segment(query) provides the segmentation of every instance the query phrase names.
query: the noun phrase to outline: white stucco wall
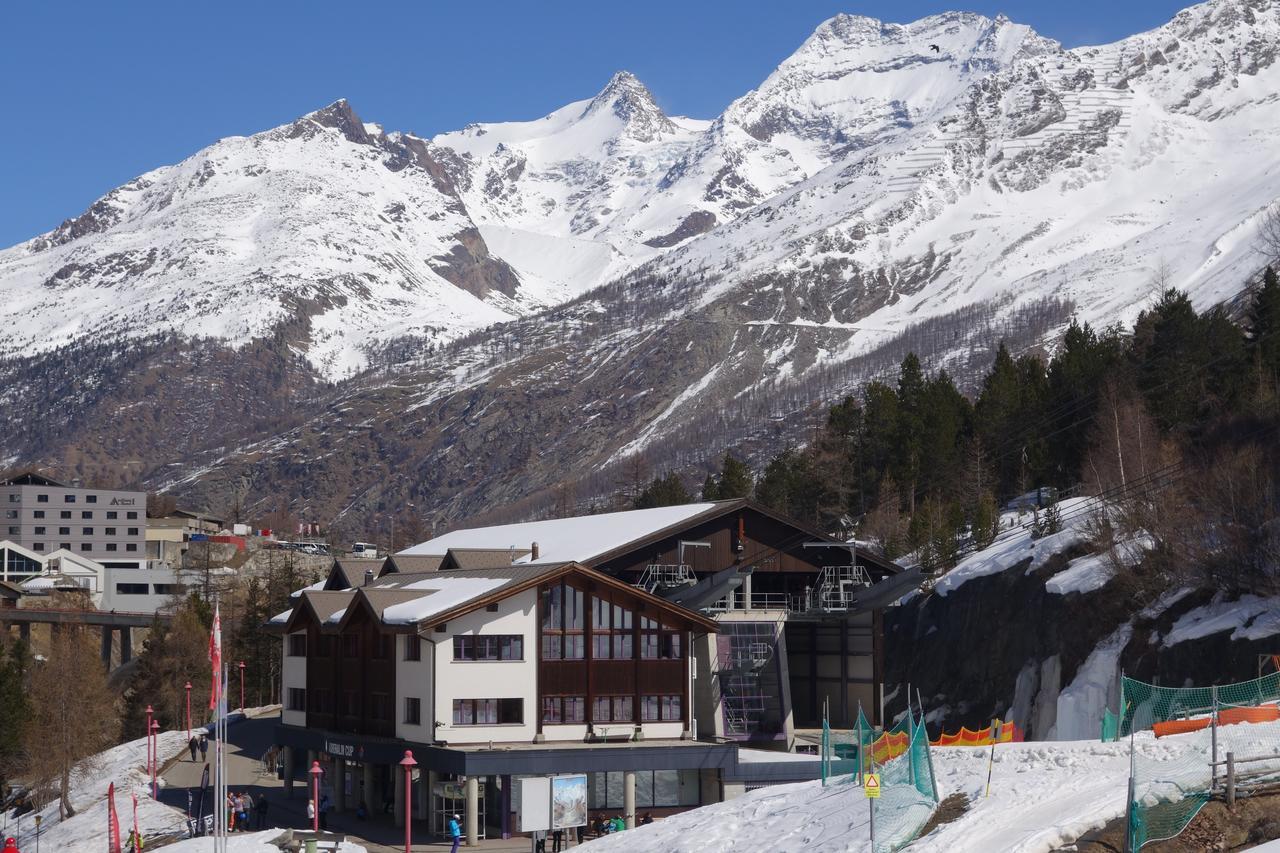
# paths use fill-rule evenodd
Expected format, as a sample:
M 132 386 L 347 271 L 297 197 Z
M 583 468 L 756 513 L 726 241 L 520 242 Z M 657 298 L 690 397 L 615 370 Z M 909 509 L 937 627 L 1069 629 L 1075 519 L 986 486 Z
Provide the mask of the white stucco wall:
M 537 592 L 531 589 L 502 600 L 496 613 L 481 609 L 449 622 L 445 633 L 433 633 L 435 673 L 435 717 L 443 723 L 436 728 L 436 738 L 449 743 L 532 741 L 536 731 L 537 706 L 536 615 Z M 523 723 L 491 726 L 453 726 L 453 699 L 498 699 L 523 698 Z M 453 661 L 453 637 L 460 635 L 522 635 L 524 661 Z
M 283 646 L 282 653 L 282 686 L 281 695 L 284 705 L 281 716 L 281 723 L 289 725 L 306 726 L 306 712 L 288 710 L 288 692 L 290 688 L 299 688 L 306 689 L 306 657 L 294 657 L 289 655 L 289 635 L 285 635 L 282 639 Z M 305 637 L 306 631 L 297 632 Z
M 405 659 L 405 653 L 410 637 L 399 635 L 396 639 L 396 698 L 395 703 L 396 737 L 421 743 L 430 743 L 434 738 L 434 705 L 432 699 L 432 677 L 433 645 L 425 638 L 420 642 L 420 661 L 409 661 Z M 404 722 L 405 712 L 404 701 L 408 696 L 420 699 L 420 724 L 414 725 Z

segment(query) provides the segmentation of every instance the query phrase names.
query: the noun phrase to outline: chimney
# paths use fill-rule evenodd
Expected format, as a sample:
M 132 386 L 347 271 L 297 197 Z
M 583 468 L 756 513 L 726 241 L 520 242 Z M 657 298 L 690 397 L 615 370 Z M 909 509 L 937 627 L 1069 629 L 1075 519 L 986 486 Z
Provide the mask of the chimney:
M 374 578 L 374 573 L 372 569 L 366 569 L 364 573 L 364 578 L 363 585 L 367 586 L 371 583 Z
M 531 560 L 536 562 L 539 558 L 540 552 L 539 545 L 535 540 L 531 546 Z

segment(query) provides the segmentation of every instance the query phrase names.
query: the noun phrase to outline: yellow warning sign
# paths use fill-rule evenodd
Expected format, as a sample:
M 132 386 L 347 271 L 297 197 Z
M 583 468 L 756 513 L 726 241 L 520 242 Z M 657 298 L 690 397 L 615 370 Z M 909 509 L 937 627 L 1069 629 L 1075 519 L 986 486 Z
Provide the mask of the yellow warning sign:
M 880 774 L 876 773 L 869 773 L 864 776 L 863 790 L 866 798 L 880 798 L 881 794 L 881 783 Z

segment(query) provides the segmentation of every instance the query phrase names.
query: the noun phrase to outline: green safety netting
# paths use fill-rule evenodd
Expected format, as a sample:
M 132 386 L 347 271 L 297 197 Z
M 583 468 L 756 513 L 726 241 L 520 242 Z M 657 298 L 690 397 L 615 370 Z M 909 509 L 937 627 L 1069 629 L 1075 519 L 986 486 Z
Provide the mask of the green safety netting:
M 1258 787 L 1280 784 L 1280 712 L 1274 704 L 1280 696 L 1280 672 L 1250 681 L 1223 686 L 1167 688 L 1123 678 L 1121 712 L 1115 718 L 1119 735 L 1130 736 L 1132 792 L 1129 815 L 1130 850 L 1139 850 L 1145 843 L 1176 837 L 1212 797 L 1225 795 L 1227 786 L 1227 756 L 1233 757 L 1233 790 L 1242 797 Z M 1132 732 L 1155 727 L 1157 734 L 1180 734 L 1174 741 L 1157 741 L 1157 749 L 1147 737 L 1135 743 Z M 1107 720 L 1104 715 L 1103 734 L 1107 740 Z
M 1102 742 L 1112 742 L 1118 740 L 1119 724 L 1119 717 L 1109 709 L 1104 709 L 1101 725 L 1101 733 L 1100 737 Z
M 1165 687 L 1149 684 L 1125 677 L 1121 678 L 1121 708 L 1119 736 L 1127 736 L 1131 731 L 1150 730 L 1155 723 L 1201 715 L 1210 712 L 1213 706 L 1215 688 L 1219 704 L 1255 705 L 1280 699 L 1280 671 L 1253 680 L 1215 687 Z
M 857 786 L 863 782 L 859 770 L 880 772 L 881 794 L 880 799 L 852 798 L 853 807 L 874 812 L 874 853 L 893 853 L 911 842 L 931 817 L 938 801 L 927 730 L 909 714 L 888 731 L 877 734 L 860 710 L 854 729 L 846 731 L 832 731 L 824 720 L 822 754 L 823 785 Z

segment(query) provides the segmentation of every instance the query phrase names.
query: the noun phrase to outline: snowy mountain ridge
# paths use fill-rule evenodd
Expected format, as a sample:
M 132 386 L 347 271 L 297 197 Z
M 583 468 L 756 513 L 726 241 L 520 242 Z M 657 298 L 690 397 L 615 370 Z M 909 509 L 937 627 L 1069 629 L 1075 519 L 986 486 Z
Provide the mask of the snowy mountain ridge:
M 1212 0 L 1184 11 L 1163 27 L 1104 47 L 1069 50 L 1006 18 L 951 12 L 900 25 L 844 13 L 826 21 L 757 88 L 710 121 L 666 116 L 636 76 L 619 71 L 598 94 L 533 121 L 478 124 L 428 140 L 363 123 L 344 101 L 263 134 L 223 139 L 178 165 L 159 168 L 119 188 L 52 232 L 0 253 L 0 283 L 7 318 L 33 318 L 6 351 L 42 350 L 92 334 L 137 334 L 160 327 L 240 344 L 284 322 L 303 322 L 299 347 L 318 370 L 333 379 L 363 368 L 372 346 L 407 336 L 438 342 L 545 308 L 655 261 L 658 273 L 735 268 L 715 284 L 750 289 L 753 275 L 778 274 L 817 300 L 805 321 L 859 323 L 896 331 L 943 305 L 986 300 L 1002 292 L 1062 295 L 1094 308 L 1089 319 L 1120 319 L 1144 298 L 1153 258 L 1162 256 L 1177 282 L 1211 300 L 1229 295 L 1257 262 L 1246 249 L 1252 221 L 1280 192 L 1261 114 L 1275 105 L 1277 12 L 1272 0 Z M 838 276 L 858 293 L 839 293 L 826 286 Z M 849 346 L 856 353 L 881 338 L 864 335 Z

